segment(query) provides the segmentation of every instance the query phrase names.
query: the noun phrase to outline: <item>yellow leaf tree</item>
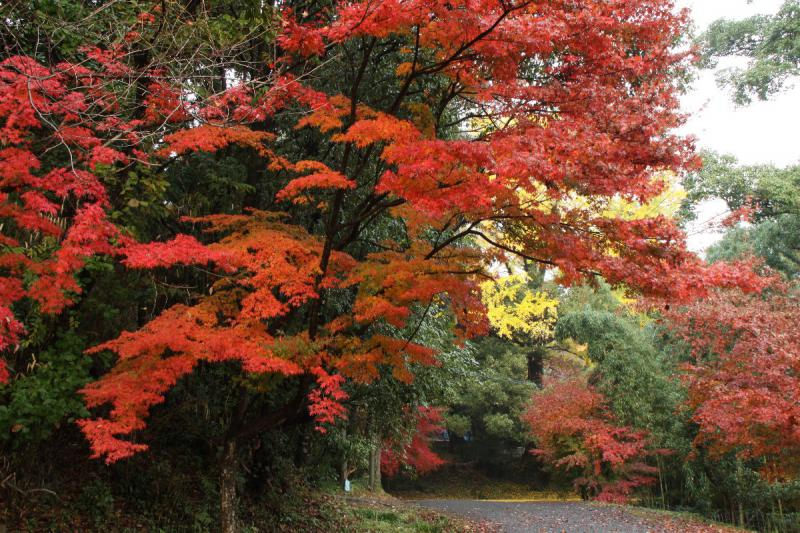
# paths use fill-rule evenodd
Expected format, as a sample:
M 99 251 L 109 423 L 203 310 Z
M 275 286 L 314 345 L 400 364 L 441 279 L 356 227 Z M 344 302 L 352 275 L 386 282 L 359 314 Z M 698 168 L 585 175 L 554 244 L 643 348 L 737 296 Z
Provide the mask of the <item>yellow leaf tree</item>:
M 487 309 L 487 315 L 490 323 L 497 335 L 519 345 L 530 348 L 527 354 L 528 370 L 528 379 L 542 386 L 543 362 L 547 344 L 552 340 L 554 327 L 557 320 L 557 312 L 558 300 L 553 298 L 541 289 L 542 275 L 534 276 L 530 275 L 527 270 L 486 282 L 482 286 L 482 297 Z

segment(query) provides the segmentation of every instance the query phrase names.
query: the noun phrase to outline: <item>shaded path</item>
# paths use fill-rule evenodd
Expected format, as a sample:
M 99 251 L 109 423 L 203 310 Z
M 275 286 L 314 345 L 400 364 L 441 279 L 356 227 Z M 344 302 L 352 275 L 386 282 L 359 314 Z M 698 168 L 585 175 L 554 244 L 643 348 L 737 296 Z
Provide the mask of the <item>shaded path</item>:
M 508 502 L 465 500 L 422 500 L 413 502 L 420 506 L 433 509 L 448 514 L 460 516 L 476 520 L 484 520 L 498 525 L 503 533 L 662 533 L 701 531 L 731 531 L 727 528 L 711 528 L 692 522 L 668 518 L 662 519 L 655 517 L 640 516 L 622 506 L 604 505 L 582 502 Z

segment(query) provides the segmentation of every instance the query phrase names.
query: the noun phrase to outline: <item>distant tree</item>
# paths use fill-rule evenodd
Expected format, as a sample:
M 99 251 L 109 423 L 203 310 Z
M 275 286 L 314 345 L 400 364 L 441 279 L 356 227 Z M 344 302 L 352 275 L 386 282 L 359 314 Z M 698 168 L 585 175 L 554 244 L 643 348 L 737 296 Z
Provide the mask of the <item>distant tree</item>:
M 684 183 L 688 193 L 684 208 L 689 217 L 694 217 L 694 207 L 700 201 L 710 198 L 722 198 L 733 213 L 728 222 L 734 225 L 728 229 L 721 242 L 711 247 L 708 252 L 709 261 L 734 260 L 751 255 L 759 256 L 772 268 L 782 273 L 789 279 L 796 279 L 800 272 L 800 166 L 777 168 L 771 165 L 741 166 L 734 157 L 708 153 L 704 157 L 704 167 L 699 171 L 686 176 Z M 734 226 L 739 220 L 744 220 L 747 224 Z
M 506 450 L 527 444 L 526 427 L 521 423 L 520 418 L 536 385 L 528 379 L 530 347 L 522 346 L 496 336 L 489 336 L 472 342 L 476 364 L 463 379 L 457 395 L 451 400 L 445 419 L 452 439 L 460 439 L 468 433 L 471 437 L 468 452 L 488 461 Z
M 680 403 L 680 396 L 676 394 L 676 386 L 670 383 L 670 369 L 656 345 L 655 332 L 652 327 L 640 324 L 637 316 L 618 309 L 614 312 L 586 309 L 566 314 L 560 320 L 556 330 L 557 338 L 561 341 L 570 340 L 585 346 L 585 355 L 591 365 L 590 383 L 608 399 L 608 406 L 621 423 L 639 429 L 643 429 L 654 435 L 656 445 L 661 445 L 674 426 L 675 416 L 674 412 Z
M 533 276 L 526 269 L 520 273 L 512 274 L 493 281 L 482 283 L 482 299 L 487 308 L 487 317 L 495 334 L 525 349 L 527 353 L 527 379 L 541 386 L 547 344 L 553 340 L 553 328 L 557 319 L 557 300 L 549 295 L 542 287 L 544 271 L 537 271 Z
M 750 60 L 748 66 L 742 69 L 732 69 L 722 72 L 718 78 L 719 84 L 732 88 L 734 101 L 741 104 L 749 103 L 754 96 L 760 99 L 765 100 L 785 87 L 789 80 L 800 73 L 800 3 L 796 0 L 786 0 L 775 15 L 758 15 L 739 21 L 721 20 L 714 22 L 706 33 L 700 37 L 703 51 L 710 65 L 714 66 L 719 58 L 727 56 L 747 56 Z
M 685 177 L 682 182 L 687 192 L 684 208 L 693 208 L 700 201 L 710 198 L 719 198 L 725 201 L 731 211 L 739 211 L 744 208 L 751 210 L 750 217 L 754 223 L 788 214 L 800 216 L 800 166 L 795 165 L 784 168 L 779 168 L 772 165 L 740 165 L 735 156 L 706 152 L 703 156 L 704 165 L 701 170 L 691 173 Z

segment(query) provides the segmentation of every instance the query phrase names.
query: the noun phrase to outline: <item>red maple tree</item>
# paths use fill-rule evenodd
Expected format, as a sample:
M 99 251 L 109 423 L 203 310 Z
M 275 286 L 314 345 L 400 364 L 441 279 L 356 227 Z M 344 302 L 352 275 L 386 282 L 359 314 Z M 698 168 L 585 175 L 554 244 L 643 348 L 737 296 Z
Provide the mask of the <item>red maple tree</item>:
M 114 52 L 85 49 L 86 57 L 96 66 L 66 63 L 45 67 L 29 57 L 12 57 L 0 62 L 0 204 L 1 233 L 0 240 L 0 350 L 14 349 L 26 329 L 11 309 L 25 300 L 35 304 L 42 313 L 57 313 L 73 302 L 81 290 L 74 277 L 89 257 L 98 254 L 115 255 L 126 239 L 105 215 L 110 202 L 105 187 L 94 171 L 99 167 L 128 162 L 142 154 L 136 149 L 140 140 L 137 130 L 148 122 L 144 119 L 122 121 L 116 112 L 120 104 L 117 93 L 108 90 L 109 84 L 130 74 L 130 70 Z M 9 377 L 5 362 L 0 358 L 0 382 Z M 155 108 L 154 102 L 146 102 L 147 108 Z
M 578 377 L 554 382 L 535 395 L 530 407 L 522 417 L 530 428 L 538 448 L 531 451 L 546 463 L 570 476 L 576 489 L 584 496 L 611 502 L 626 502 L 634 489 L 654 483 L 657 469 L 645 463 L 647 457 L 655 452 L 648 448 L 647 433 L 618 425 L 607 406 L 604 396 L 595 390 L 582 378 Z
M 688 403 L 693 412 L 692 419 L 700 427 L 694 445 L 706 448 L 713 454 L 735 453 L 744 458 L 765 458 L 764 473 L 771 479 L 785 479 L 795 477 L 800 469 L 800 332 L 797 327 L 800 307 L 796 294 L 781 291 L 770 296 L 748 295 L 738 291 L 720 291 L 687 307 L 673 310 L 667 317 L 673 330 L 691 345 L 693 359 L 684 369 L 683 377 L 689 392 Z

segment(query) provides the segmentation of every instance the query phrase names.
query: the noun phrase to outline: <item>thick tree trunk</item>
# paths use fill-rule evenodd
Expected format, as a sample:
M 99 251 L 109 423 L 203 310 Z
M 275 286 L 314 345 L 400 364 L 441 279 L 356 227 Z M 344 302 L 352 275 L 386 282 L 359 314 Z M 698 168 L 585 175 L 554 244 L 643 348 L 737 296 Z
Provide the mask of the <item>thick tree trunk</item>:
M 237 505 L 236 490 L 236 469 L 237 465 L 236 442 L 233 438 L 225 442 L 223 449 L 222 465 L 220 477 L 221 523 L 221 529 L 222 533 L 237 533 L 237 524 L 236 509 Z
M 263 432 L 276 428 L 290 418 L 298 415 L 311 382 L 311 377 L 305 375 L 301 380 L 297 394 L 294 400 L 278 410 L 267 413 L 260 418 L 252 419 L 245 425 L 246 417 L 252 398 L 245 389 L 241 389 L 241 395 L 232 415 L 230 424 L 223 445 L 222 456 L 220 462 L 220 520 L 222 533 L 236 533 L 238 525 L 237 520 L 237 499 L 236 480 L 238 469 L 238 445 L 245 449 L 252 438 Z
M 381 471 L 380 467 L 381 457 L 381 447 L 378 441 L 370 451 L 369 464 L 369 490 L 372 492 L 376 492 L 380 491 L 382 487 L 381 482 Z

